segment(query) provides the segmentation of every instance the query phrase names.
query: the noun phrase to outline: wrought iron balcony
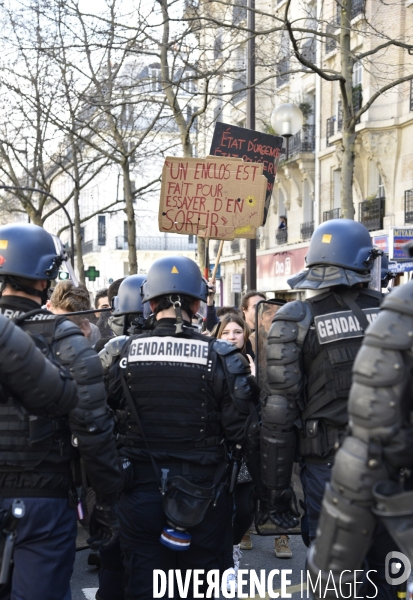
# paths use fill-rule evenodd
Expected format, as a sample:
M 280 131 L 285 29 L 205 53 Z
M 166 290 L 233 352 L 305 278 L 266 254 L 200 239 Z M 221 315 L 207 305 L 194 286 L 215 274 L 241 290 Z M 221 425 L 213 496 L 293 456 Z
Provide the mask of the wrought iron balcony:
M 276 234 L 276 243 L 279 245 L 286 244 L 288 240 L 288 230 L 286 229 L 280 229 L 282 230 L 278 230 Z
M 324 211 L 323 214 L 323 222 L 334 219 L 340 218 L 341 209 L 340 208 L 336 208 L 328 211 Z
M 375 198 L 371 200 L 366 200 L 360 203 L 359 204 L 359 221 L 364 224 L 367 229 L 371 231 L 379 230 L 383 228 L 383 219 L 385 212 L 385 198 Z
M 413 223 L 413 189 L 409 190 L 406 190 L 404 194 L 405 210 L 405 223 Z
M 126 237 L 124 236 L 117 236 L 116 239 L 116 249 L 127 249 L 128 247 L 128 241 Z
M 314 231 L 314 221 L 310 221 L 312 222 L 306 222 L 301 224 L 300 227 L 300 232 L 301 238 L 302 240 L 306 240 L 310 239 Z
M 100 252 L 102 248 L 102 246 L 98 244 L 98 240 L 89 240 L 91 241 L 82 242 L 82 253 L 83 255 L 94 252 Z
M 314 152 L 315 148 L 315 125 L 304 125 L 302 129 L 295 135 L 290 139 L 289 146 L 289 155 L 291 156 L 297 154 L 301 152 Z
M 175 250 L 179 251 L 196 250 L 197 246 L 196 238 L 195 241 L 189 241 L 189 236 L 180 236 L 173 237 L 165 236 L 141 236 L 136 238 L 136 250 Z M 124 250 L 128 249 L 128 239 L 122 235 L 116 237 L 115 241 L 116 245 L 116 249 Z

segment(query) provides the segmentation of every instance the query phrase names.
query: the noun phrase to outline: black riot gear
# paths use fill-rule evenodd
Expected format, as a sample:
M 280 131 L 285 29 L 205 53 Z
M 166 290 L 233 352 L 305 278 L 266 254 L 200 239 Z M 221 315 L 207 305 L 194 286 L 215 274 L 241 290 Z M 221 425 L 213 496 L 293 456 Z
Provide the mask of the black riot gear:
M 197 264 L 189 258 L 181 256 L 175 256 L 162 258 L 154 262 L 148 273 L 142 289 L 143 295 L 143 302 L 159 297 L 180 294 L 207 302 L 208 286 L 206 281 L 202 276 L 199 268 Z
M 0 391 L 1 405 L 7 403 L 7 397 L 11 394 L 29 414 L 40 416 L 56 417 L 65 415 L 77 405 L 77 388 L 68 370 L 53 360 L 48 360 L 42 352 L 35 345 L 31 338 L 10 320 L 0 314 L 0 380 L 1 384 Z
M 19 318 L 20 328 L 28 332 L 45 353 L 69 370 L 77 383 L 79 401 L 75 409 L 67 413 L 67 417 L 55 420 L 41 416 L 36 418 L 26 415 L 22 417 L 14 408 L 14 403 L 11 397 L 0 408 L 10 424 L 10 435 L 6 436 L 6 428 L 0 434 L 0 445 L 3 452 L 7 452 L 0 461 L 0 480 L 3 488 L 18 489 L 21 497 L 28 489 L 31 496 L 44 497 L 67 497 L 71 484 L 70 466 L 69 462 L 75 455 L 74 438 L 80 450 L 92 485 L 103 504 L 112 504 L 116 499 L 119 491 L 120 481 L 111 422 L 105 402 L 105 394 L 99 358 L 90 346 L 78 327 L 68 320 L 39 310 L 39 305 L 33 300 L 4 294 L 0 301 L 0 313 L 10 318 Z M 29 476 L 23 472 L 41 467 L 42 475 Z M 34 311 L 28 319 L 22 319 L 21 315 Z M 3 490 L 3 495 L 9 494 Z
M 152 589 L 147 589 L 146 578 L 159 563 L 161 553 L 158 544 L 162 543 L 175 550 L 188 549 L 191 539 L 196 542 L 186 554 L 184 568 L 192 568 L 204 561 L 207 554 L 210 558 L 210 568 L 219 568 L 218 548 L 223 546 L 228 525 L 230 504 L 223 488 L 228 446 L 239 445 L 250 464 L 258 459 L 259 421 L 256 406 L 259 400 L 259 391 L 246 360 L 234 346 L 224 341 L 206 337 L 191 327 L 186 308 L 182 309 L 182 331 L 177 334 L 174 313 L 169 306 L 167 316 L 159 313 L 152 330 L 130 338 L 123 347 L 118 365 L 123 383 L 123 395 L 116 413 L 118 421 L 118 440 L 121 456 L 131 463 L 133 471 L 132 487 L 120 498 L 121 524 L 128 522 L 128 504 L 139 498 L 143 516 L 121 531 L 120 540 L 128 559 L 125 564 L 126 592 L 132 597 L 153 598 Z M 145 548 L 145 566 L 127 539 L 145 528 L 154 508 L 157 515 L 150 531 L 142 537 Z M 203 282 L 196 264 L 196 289 L 189 280 L 175 289 L 183 296 L 195 299 Z M 212 533 L 215 540 L 213 550 L 201 542 Z M 162 289 L 152 289 L 155 298 L 165 299 Z M 168 265 L 169 272 L 176 263 L 178 271 L 183 264 L 171 259 Z M 250 471 L 259 472 L 259 464 Z M 180 563 L 171 551 L 171 559 Z M 136 578 L 136 570 L 143 574 Z
M 380 314 L 368 330 L 354 365 L 354 377 L 349 400 L 350 430 L 337 454 L 330 485 L 323 502 L 318 535 L 310 551 L 309 568 L 312 574 L 321 572 L 324 584 L 328 576 L 331 586 L 332 574 L 337 581 L 344 569 L 352 571 L 361 569 L 365 554 L 375 542 L 374 533 L 383 523 L 403 553 L 412 561 L 413 557 L 411 472 L 413 464 L 413 431 L 411 421 L 412 399 L 412 358 L 411 351 L 413 332 L 413 282 L 410 281 L 385 297 Z
M 307 257 L 308 270 L 289 281 L 292 287 L 316 290 L 304 301 L 291 302 L 280 308 L 275 316 L 268 336 L 267 355 L 267 372 L 268 392 L 263 401 L 261 441 L 262 471 L 263 480 L 269 491 L 267 513 L 274 522 L 280 525 L 293 515 L 294 509 L 279 500 L 283 493 L 287 493 L 290 485 L 294 460 L 300 459 L 300 476 L 306 501 L 306 511 L 310 539 L 316 535 L 324 489 L 328 484 L 337 449 L 344 438 L 349 419 L 347 405 L 351 384 L 352 369 L 365 332 L 369 326 L 373 327 L 382 301 L 381 293 L 367 288 L 376 254 L 365 226 L 355 222 L 340 219 L 324 223 L 314 231 Z M 342 461 L 345 473 L 349 466 L 357 464 L 355 449 L 347 449 L 346 460 Z M 380 557 L 377 579 L 377 586 L 383 585 L 384 562 Z

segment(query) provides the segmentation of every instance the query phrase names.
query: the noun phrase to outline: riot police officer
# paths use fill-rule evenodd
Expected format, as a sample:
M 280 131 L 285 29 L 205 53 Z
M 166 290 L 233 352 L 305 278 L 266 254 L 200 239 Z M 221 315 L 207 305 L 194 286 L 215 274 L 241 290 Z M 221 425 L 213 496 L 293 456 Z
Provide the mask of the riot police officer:
M 36 225 L 13 224 L 0 227 L 0 276 L 2 283 L 0 310 L 5 317 L 17 319 L 21 328 L 30 333 L 42 351 L 70 370 L 78 386 L 78 404 L 64 417 L 51 419 L 20 412 L 12 396 L 7 396 L 1 404 L 2 426 L 0 430 L 0 478 L 2 508 L 7 508 L 14 497 L 24 498 L 27 513 L 18 525 L 11 596 L 22 598 L 68 600 L 70 596 L 70 579 L 73 567 L 75 548 L 77 499 L 73 475 L 78 449 L 97 499 L 91 521 L 91 544 L 97 546 L 110 542 L 117 534 L 118 525 L 115 507 L 120 488 L 120 480 L 112 422 L 106 406 L 100 361 L 78 327 L 65 318 L 41 310 L 40 305 L 44 303 L 51 280 L 57 277 L 59 267 L 65 259 L 63 248 L 58 240 Z
M 346 580 L 353 581 L 355 571 L 363 568 L 363 558 L 376 543 L 374 537 L 378 527 L 378 521 L 384 522 L 401 551 L 413 562 L 413 532 L 412 528 L 413 500 L 411 473 L 413 465 L 413 429 L 411 421 L 412 395 L 413 281 L 393 290 L 384 300 L 381 313 L 367 332 L 354 366 L 354 376 L 349 401 L 350 433 L 337 453 L 331 480 L 324 497 L 317 536 L 309 556 L 309 570 L 316 577 L 321 572 L 323 583 L 331 571 L 337 582 L 342 572 L 347 569 Z M 403 571 L 392 573 L 388 574 L 396 585 Z M 394 545 L 387 548 L 387 553 L 397 550 Z
M 115 411 L 119 408 L 119 402 L 122 397 L 122 387 L 119 375 L 118 363 L 122 349 L 128 340 L 128 336 L 141 332 L 146 323 L 143 313 L 144 312 L 141 294 L 141 287 L 146 277 L 142 275 L 131 275 L 124 279 L 119 286 L 118 294 L 113 299 L 113 317 L 117 323 L 122 335 L 110 339 L 99 353 L 100 358 L 105 374 L 105 384 L 107 392 L 108 402 Z M 123 589 L 123 569 L 119 539 L 99 552 L 99 586 L 96 596 L 96 600 L 123 600 L 124 596 Z M 95 556 L 88 564 L 95 564 Z M 128 461 L 123 461 L 123 465 L 128 466 Z M 122 423 L 118 423 L 121 428 Z
M 330 478 L 335 453 L 344 436 L 348 421 L 347 402 L 351 384 L 351 370 L 366 329 L 377 316 L 382 298 L 381 293 L 367 287 L 374 277 L 380 282 L 380 272 L 374 273 L 376 253 L 366 228 L 360 223 L 344 219 L 326 221 L 314 231 L 306 259 L 307 269 L 288 281 L 292 288 L 313 290 L 313 295 L 304 301 L 291 302 L 280 308 L 274 318 L 268 339 L 267 364 L 269 391 L 262 410 L 261 450 L 263 479 L 268 489 L 268 509 L 271 519 L 280 525 L 293 526 L 296 514 L 290 485 L 293 463 L 297 453 L 301 458 L 301 479 L 304 492 L 310 539 L 315 537 L 320 510 L 325 487 Z M 385 592 L 381 597 L 391 597 Z
M 224 477 L 226 466 L 224 441 L 234 448 L 234 457 L 244 451 L 252 475 L 257 474 L 259 427 L 255 404 L 258 400 L 258 389 L 246 361 L 231 343 L 204 336 L 191 326 L 191 317 L 199 310 L 200 302 L 206 301 L 208 289 L 197 265 L 188 258 L 178 256 L 160 259 L 153 264 L 142 287 L 143 301 L 148 302 L 156 320 L 153 329 L 130 339 L 122 354 L 119 365 L 122 371 L 124 397 L 122 406 L 125 433 L 118 438 L 121 447 L 120 454 L 132 464 L 129 490 L 123 493 L 120 502 L 121 544 L 125 570 L 125 598 L 147 600 L 153 597 L 154 568 L 166 574 L 171 569 L 180 569 L 184 581 L 189 569 L 204 569 L 202 579 L 205 583 L 206 571 L 223 568 L 226 531 L 231 520 L 231 505 L 224 489 Z M 188 599 L 193 598 L 192 579 L 187 594 Z M 175 593 L 169 587 L 165 594 Z

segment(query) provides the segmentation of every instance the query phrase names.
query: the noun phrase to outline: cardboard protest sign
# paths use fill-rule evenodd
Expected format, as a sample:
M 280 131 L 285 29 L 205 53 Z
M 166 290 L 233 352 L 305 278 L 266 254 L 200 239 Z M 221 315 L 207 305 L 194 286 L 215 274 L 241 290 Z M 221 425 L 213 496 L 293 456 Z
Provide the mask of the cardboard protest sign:
M 161 194 L 159 213 L 159 231 L 195 235 L 206 238 L 229 240 L 239 237 L 255 239 L 256 229 L 262 223 L 267 181 L 263 174 L 263 165 L 250 162 L 246 163 L 239 159 L 212 157 L 206 159 L 167 157 L 163 168 Z
M 263 173 L 268 180 L 263 221 L 260 225 L 265 223 L 268 211 L 275 178 L 277 171 L 279 159 L 283 143 L 283 137 L 263 133 L 219 122 L 216 122 L 210 152 L 211 155 L 227 157 L 234 157 L 241 158 L 244 162 L 263 163 Z

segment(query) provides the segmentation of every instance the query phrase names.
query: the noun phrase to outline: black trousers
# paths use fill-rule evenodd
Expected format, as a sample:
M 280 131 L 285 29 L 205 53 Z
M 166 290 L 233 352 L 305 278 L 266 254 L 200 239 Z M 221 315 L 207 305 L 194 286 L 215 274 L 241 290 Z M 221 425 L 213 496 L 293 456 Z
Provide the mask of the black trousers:
M 183 581 L 187 570 L 202 569 L 205 573 L 200 578 L 206 580 L 206 571 L 212 570 L 224 570 L 225 545 L 228 522 L 231 522 L 232 500 L 223 493 L 219 498 L 216 507 L 210 506 L 204 519 L 199 525 L 190 529 L 192 537 L 190 549 L 183 551 L 172 550 L 162 545 L 159 540 L 163 529 L 167 524 L 162 505 L 162 498 L 160 492 L 146 492 L 135 489 L 122 495 L 119 505 L 119 513 L 121 526 L 120 541 L 124 563 L 125 600 L 149 600 L 154 597 L 153 593 L 154 569 L 161 570 L 168 576 L 168 570 L 180 570 Z M 175 583 L 174 589 L 174 599 L 182 598 L 193 599 L 192 580 L 186 596 L 180 596 Z M 207 588 L 206 582 L 199 591 L 204 594 Z M 168 598 L 169 589 L 167 588 L 163 598 Z

